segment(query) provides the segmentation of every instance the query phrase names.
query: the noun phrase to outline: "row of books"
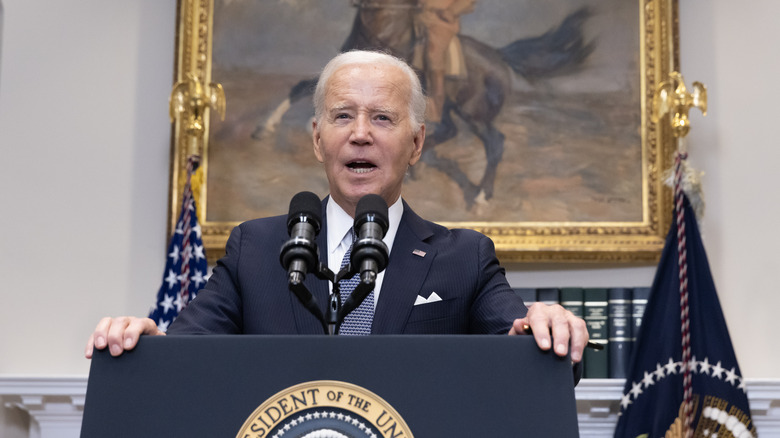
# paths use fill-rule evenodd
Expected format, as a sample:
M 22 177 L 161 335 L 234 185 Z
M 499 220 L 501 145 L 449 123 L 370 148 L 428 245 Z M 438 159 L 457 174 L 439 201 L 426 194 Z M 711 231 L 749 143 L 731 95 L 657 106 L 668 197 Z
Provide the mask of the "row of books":
M 579 287 L 565 287 L 563 288 L 514 288 L 515 292 L 523 299 L 528 307 L 535 302 L 542 302 L 546 304 L 559 304 L 585 320 L 592 341 L 606 346 L 601 350 L 586 348 L 583 360 L 583 378 L 626 378 L 627 370 L 632 348 L 639 331 L 650 292 L 650 287 L 583 288 Z

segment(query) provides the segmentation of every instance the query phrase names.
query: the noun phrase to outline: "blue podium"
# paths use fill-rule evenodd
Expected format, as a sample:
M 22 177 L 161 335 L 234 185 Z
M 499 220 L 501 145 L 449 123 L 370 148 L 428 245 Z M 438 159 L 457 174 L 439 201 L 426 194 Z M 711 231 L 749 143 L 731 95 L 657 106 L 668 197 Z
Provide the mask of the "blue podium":
M 396 438 L 485 437 L 578 437 L 578 430 L 571 361 L 539 350 L 530 336 L 384 336 L 355 337 L 242 335 L 238 336 L 185 336 L 143 337 L 136 348 L 115 359 L 106 351 L 96 352 L 91 363 L 81 437 L 240 437 L 245 438 L 288 437 L 389 437 Z

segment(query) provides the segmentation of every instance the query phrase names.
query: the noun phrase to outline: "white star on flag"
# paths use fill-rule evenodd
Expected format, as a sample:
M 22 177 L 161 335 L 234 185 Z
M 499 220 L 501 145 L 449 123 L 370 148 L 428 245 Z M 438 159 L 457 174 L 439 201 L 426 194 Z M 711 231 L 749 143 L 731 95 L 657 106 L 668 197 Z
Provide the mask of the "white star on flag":
M 200 271 L 196 269 L 191 279 L 195 284 L 196 288 L 200 288 L 201 283 L 205 283 L 205 281 L 203 275 Z
M 647 388 L 655 383 L 653 379 L 653 375 L 652 373 L 644 372 L 644 377 L 642 381 L 642 384 L 643 382 L 645 388 Z
M 169 271 L 168 275 L 164 281 L 168 283 L 168 287 L 169 289 L 173 289 L 177 284 L 179 280 L 178 276 L 172 271 L 174 270 L 169 270 Z
M 719 362 L 713 367 L 712 377 L 716 377 L 721 380 L 722 376 L 722 375 L 725 370 L 725 369 L 721 367 L 721 361 L 717 361 Z
M 631 394 L 635 397 L 633 398 L 638 398 L 642 393 L 642 387 L 641 383 L 633 383 L 632 385 Z
M 667 374 L 668 375 L 677 373 L 677 368 L 676 370 L 677 363 L 672 360 L 674 359 L 670 358 L 668 362 L 665 366 Z
M 699 363 L 701 368 L 700 369 L 700 373 L 702 374 L 709 375 L 710 371 L 711 365 L 710 365 L 707 357 L 705 357 L 705 359 Z
M 178 263 L 179 257 L 179 248 L 177 245 L 173 245 L 173 251 L 167 255 L 172 258 L 173 262 L 174 265 Z
M 173 304 L 173 297 L 170 295 L 166 294 L 164 299 L 158 304 L 163 307 L 165 315 L 168 311 L 173 309 L 174 305 Z
M 632 402 L 631 399 L 631 393 L 625 393 L 621 398 L 621 402 L 620 402 L 623 409 L 627 408 Z
M 660 380 L 660 379 L 665 377 L 666 376 L 665 369 L 664 367 L 659 364 L 661 363 L 657 363 L 656 369 L 654 373 L 657 379 Z
M 160 319 L 157 326 L 158 326 L 158 329 L 163 332 L 167 331 L 167 329 L 170 323 L 169 321 L 166 321 L 162 319 Z
M 205 259 L 206 257 L 204 253 L 204 249 L 202 245 L 195 245 L 194 248 L 194 255 L 198 261 L 202 259 Z
M 735 371 L 735 367 L 730 370 L 726 371 L 726 379 L 725 381 L 732 384 L 733 385 L 736 383 L 737 375 Z
M 693 373 L 697 373 L 697 365 L 698 363 L 696 359 L 695 354 L 691 359 L 689 363 L 688 362 L 688 367 L 689 371 Z

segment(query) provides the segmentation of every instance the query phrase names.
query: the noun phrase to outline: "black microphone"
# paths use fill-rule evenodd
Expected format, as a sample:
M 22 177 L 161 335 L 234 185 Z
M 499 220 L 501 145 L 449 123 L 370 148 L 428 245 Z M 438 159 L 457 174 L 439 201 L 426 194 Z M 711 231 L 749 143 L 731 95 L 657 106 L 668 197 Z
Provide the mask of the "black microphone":
M 322 206 L 321 201 L 316 194 L 309 192 L 300 192 L 293 197 L 290 203 L 287 226 L 290 239 L 282 245 L 280 256 L 281 265 L 288 271 L 288 282 L 295 284 L 302 282 L 309 271 L 315 270 L 319 262 L 318 250 L 315 239 L 321 228 L 321 212 Z
M 384 270 L 387 266 L 389 254 L 388 248 L 382 240 L 389 228 L 388 211 L 388 206 L 382 197 L 374 194 L 370 194 L 361 198 L 357 204 L 354 223 L 354 231 L 358 238 L 353 245 L 350 261 L 353 267 L 359 267 L 361 282 L 374 282 L 378 273 Z

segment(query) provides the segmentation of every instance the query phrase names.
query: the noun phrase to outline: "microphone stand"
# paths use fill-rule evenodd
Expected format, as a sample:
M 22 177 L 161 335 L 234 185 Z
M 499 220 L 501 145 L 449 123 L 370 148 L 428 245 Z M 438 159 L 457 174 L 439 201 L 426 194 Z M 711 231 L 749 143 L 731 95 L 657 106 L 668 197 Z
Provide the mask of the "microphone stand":
M 325 334 L 330 335 L 338 335 L 341 324 L 346 316 L 360 305 L 375 287 L 376 275 L 372 272 L 364 272 L 361 276 L 360 282 L 343 304 L 341 301 L 339 281 L 353 276 L 358 273 L 358 269 L 354 268 L 351 262 L 336 275 L 323 263 L 319 261 L 318 268 L 313 273 L 317 278 L 331 282 L 333 286 L 328 302 L 325 314 L 323 314 L 315 297 L 310 292 L 303 282 L 304 276 L 301 272 L 290 272 L 288 279 L 288 287 L 296 296 L 306 309 L 316 317 L 321 323 Z
M 340 307 L 337 318 L 339 328 L 345 317 L 351 312 L 356 309 L 375 288 L 376 274 L 369 272 L 361 273 L 360 281 L 347 299 Z M 334 282 L 334 294 L 337 290 L 337 285 L 339 281 L 345 278 L 350 278 L 359 272 L 358 269 L 354 269 L 351 262 L 337 276 L 338 281 Z
M 308 289 L 303 282 L 304 276 L 301 272 L 291 272 L 288 277 L 288 287 L 290 291 L 294 293 L 299 300 L 309 312 L 313 314 L 321 323 L 325 334 L 333 335 L 337 333 L 337 317 L 338 311 L 341 306 L 337 283 L 334 282 L 334 292 L 331 295 L 326 313 L 327 317 L 323 314 L 315 297 Z M 333 282 L 334 280 L 334 273 L 324 264 L 319 261 L 317 269 L 312 273 L 319 279 Z M 336 302 L 333 310 L 334 298 Z
M 328 335 L 338 335 L 341 324 L 347 315 L 358 307 L 372 291 L 375 287 L 376 275 L 372 273 L 369 275 L 361 274 L 361 280 L 344 303 L 341 302 L 340 285 L 340 281 L 353 276 L 358 273 L 358 269 L 353 268 L 352 263 L 348 263 L 332 280 L 333 285 L 326 316 L 328 323 Z

